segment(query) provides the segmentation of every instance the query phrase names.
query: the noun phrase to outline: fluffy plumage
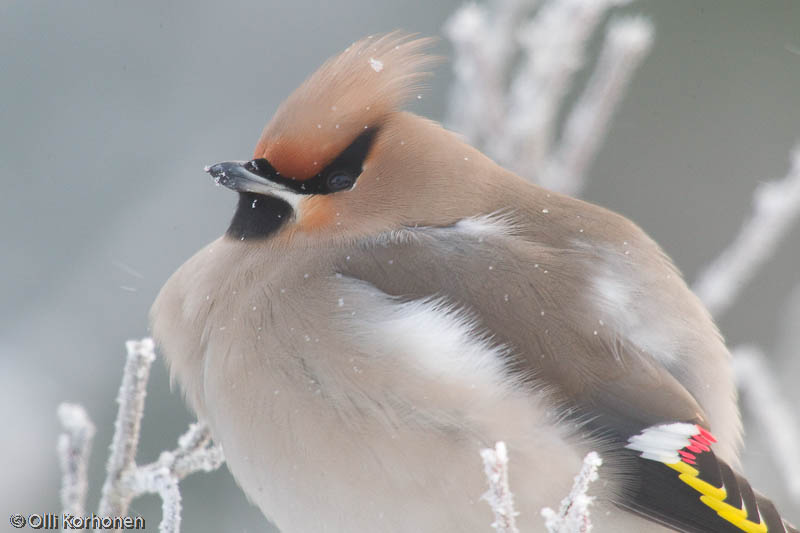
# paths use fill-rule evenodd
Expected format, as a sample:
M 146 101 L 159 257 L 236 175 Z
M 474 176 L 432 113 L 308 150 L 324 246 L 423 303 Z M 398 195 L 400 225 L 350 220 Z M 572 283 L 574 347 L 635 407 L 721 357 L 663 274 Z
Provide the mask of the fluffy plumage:
M 224 447 L 230 469 L 251 499 L 284 531 L 487 531 L 492 515 L 480 498 L 485 489 L 478 451 L 500 439 L 507 442 L 512 462 L 511 481 L 524 531 L 541 531 L 540 508 L 555 505 L 566 493 L 586 451 L 597 450 L 604 458 L 594 520 L 596 531 L 659 531 L 657 522 L 686 531 L 706 531 L 722 523 L 739 528 L 720 517 L 668 463 L 683 455 L 665 428 L 710 428 L 718 440 L 698 476 L 737 465 L 740 429 L 728 353 L 708 314 L 659 247 L 630 221 L 608 210 L 536 187 L 499 166 L 437 124 L 398 109 L 432 61 L 421 52 L 427 42 L 396 35 L 362 40 L 326 64 L 287 99 L 263 132 L 252 162 L 218 164 L 209 172 L 243 197 L 229 233 L 190 258 L 166 283 L 152 309 L 153 330 L 191 406 L 206 420 Z M 750 486 L 736 477 L 735 494 Z

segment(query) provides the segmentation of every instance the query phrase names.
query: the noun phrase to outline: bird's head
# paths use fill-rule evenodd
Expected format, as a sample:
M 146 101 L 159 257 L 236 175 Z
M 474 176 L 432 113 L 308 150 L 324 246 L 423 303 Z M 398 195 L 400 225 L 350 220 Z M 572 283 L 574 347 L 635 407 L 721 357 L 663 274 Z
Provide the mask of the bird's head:
M 406 225 L 445 224 L 461 215 L 458 176 L 474 174 L 475 160 L 489 160 L 433 122 L 399 109 L 405 101 L 418 93 L 421 83 L 436 58 L 424 53 L 431 39 L 414 39 L 396 33 L 361 40 L 329 60 L 288 97 L 265 128 L 257 144 L 252 160 L 220 163 L 206 168 L 218 183 L 240 193 L 239 207 L 228 231 L 228 237 L 246 240 L 278 236 L 353 237 Z M 466 197 L 480 198 L 480 191 L 473 190 Z

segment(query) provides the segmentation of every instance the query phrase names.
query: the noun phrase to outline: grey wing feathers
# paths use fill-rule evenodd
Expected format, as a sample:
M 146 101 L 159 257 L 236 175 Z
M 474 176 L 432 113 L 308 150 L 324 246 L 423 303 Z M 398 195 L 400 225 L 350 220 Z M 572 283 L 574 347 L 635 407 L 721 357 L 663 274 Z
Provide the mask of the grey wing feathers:
M 697 492 L 665 464 L 641 457 L 626 448 L 629 437 L 658 424 L 687 423 L 709 428 L 709 421 L 695 398 L 668 369 L 617 332 L 599 327 L 590 308 L 590 258 L 579 248 L 564 250 L 509 235 L 478 236 L 452 228 L 417 229 L 382 240 L 361 243 L 335 269 L 345 275 L 367 283 L 401 302 L 436 297 L 473 313 L 492 341 L 507 347 L 508 366 L 534 386 L 545 384 L 566 415 L 580 420 L 585 430 L 597 438 L 596 443 L 610 452 L 606 458 L 628 478 L 620 505 L 659 523 L 687 532 L 738 531 L 740 527 L 723 518 L 710 506 L 699 501 Z M 794 531 L 790 526 L 784 525 L 770 501 L 760 497 L 762 514 L 771 531 Z M 701 455 L 707 465 L 698 477 L 722 470 L 733 475 L 729 466 L 710 452 Z M 738 475 L 729 492 L 751 491 L 745 479 Z
M 477 236 L 447 228 L 414 229 L 411 236 L 363 243 L 335 268 L 343 274 L 367 282 L 389 295 L 408 300 L 438 296 L 475 314 L 486 333 L 509 348 L 510 367 L 534 383 L 546 383 L 562 401 L 565 409 L 599 427 L 617 427 L 620 433 L 630 434 L 643 427 L 657 423 L 677 420 L 703 422 L 702 408 L 672 375 L 609 328 L 603 329 L 586 306 L 588 270 L 581 251 L 557 249 L 511 236 Z M 648 402 L 640 401 L 644 394 Z

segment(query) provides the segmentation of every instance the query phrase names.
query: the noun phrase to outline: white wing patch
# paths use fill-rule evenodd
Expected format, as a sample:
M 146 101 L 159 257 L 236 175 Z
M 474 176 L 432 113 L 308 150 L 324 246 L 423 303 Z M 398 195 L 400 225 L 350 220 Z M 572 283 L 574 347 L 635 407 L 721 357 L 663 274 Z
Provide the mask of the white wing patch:
M 478 321 L 466 311 L 458 309 L 441 299 L 431 298 L 401 302 L 386 295 L 368 284 L 351 280 L 353 284 L 344 296 L 344 301 L 362 300 L 358 307 L 365 310 L 352 318 L 359 338 L 370 352 L 399 361 L 404 361 L 420 369 L 421 374 L 435 381 L 455 382 L 473 388 L 479 387 L 509 391 L 519 382 L 506 371 L 509 360 L 506 348 L 492 341 L 490 336 L 480 331 Z
M 639 297 L 643 290 L 635 272 L 621 264 L 618 271 L 607 265 L 593 280 L 593 290 L 590 297 L 604 320 L 614 326 L 620 335 L 658 360 L 661 364 L 669 365 L 677 361 L 675 340 L 681 336 L 670 330 L 670 324 L 660 317 L 661 309 L 646 309 L 647 300 Z
M 386 246 L 394 244 L 405 244 L 409 242 L 413 242 L 426 234 L 441 235 L 441 232 L 449 233 L 456 232 L 480 239 L 493 236 L 504 237 L 516 234 L 514 217 L 510 214 L 506 213 L 494 213 L 486 215 L 466 218 L 460 220 L 451 226 L 420 226 L 408 227 L 397 230 L 388 231 L 371 238 L 369 245 L 377 245 Z
M 390 317 L 375 324 L 374 332 L 376 341 L 382 343 L 387 349 L 413 355 L 417 363 L 434 375 L 472 382 L 476 385 L 503 381 L 505 349 L 490 343 L 488 338 L 475 333 L 475 322 L 466 313 L 456 310 L 439 300 L 418 300 L 399 304 Z
M 452 227 L 457 231 L 465 233 L 476 237 L 499 236 L 507 236 L 515 234 L 513 217 L 509 214 L 493 213 L 494 214 L 465 218 L 460 220 Z
M 629 438 L 629 443 L 624 447 L 640 452 L 641 458 L 662 462 L 668 464 L 672 464 L 682 461 L 678 451 L 692 444 L 689 438 L 701 434 L 700 430 L 696 425 L 687 423 L 673 423 L 653 426 L 646 428 L 640 433 Z

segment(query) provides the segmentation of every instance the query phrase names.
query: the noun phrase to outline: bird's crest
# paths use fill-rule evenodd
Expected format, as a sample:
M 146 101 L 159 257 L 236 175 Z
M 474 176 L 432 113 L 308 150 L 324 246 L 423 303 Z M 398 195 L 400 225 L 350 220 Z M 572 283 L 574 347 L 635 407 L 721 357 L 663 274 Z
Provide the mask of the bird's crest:
M 433 39 L 416 39 L 399 31 L 378 37 L 368 37 L 353 44 L 340 54 L 330 59 L 289 96 L 266 127 L 255 149 L 254 158 L 265 158 L 284 176 L 300 180 L 313 176 L 350 144 L 364 129 L 378 127 L 385 116 L 397 110 L 412 95 L 421 89 L 422 80 L 429 74 L 426 70 L 438 59 L 423 52 Z

